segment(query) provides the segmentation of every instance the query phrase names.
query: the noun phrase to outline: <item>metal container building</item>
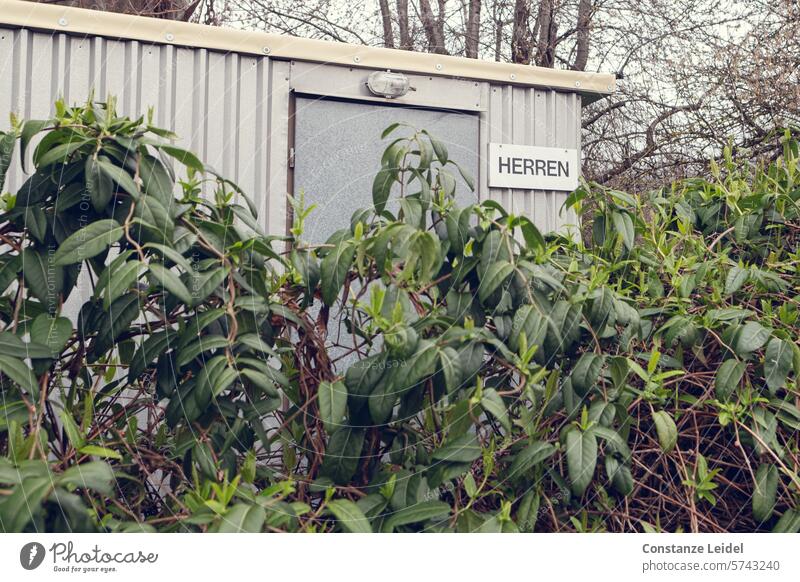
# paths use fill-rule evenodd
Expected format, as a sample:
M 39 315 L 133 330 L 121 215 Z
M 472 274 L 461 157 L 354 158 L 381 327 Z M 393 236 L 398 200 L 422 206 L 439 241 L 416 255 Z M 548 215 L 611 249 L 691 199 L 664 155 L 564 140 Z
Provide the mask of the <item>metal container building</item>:
M 322 239 L 348 220 L 352 209 L 371 203 L 371 180 L 379 166 L 382 128 L 397 120 L 427 129 L 448 144 L 452 157 L 474 175 L 477 184 L 475 198 L 497 200 L 515 213 L 528 215 L 543 232 L 558 230 L 576 222 L 573 214 L 559 212 L 579 173 L 581 105 L 615 91 L 613 75 L 559 70 L 313 40 L 11 0 L 0 0 L 0 129 L 8 129 L 7 111 L 25 118 L 47 118 L 58 96 L 71 104 L 115 94 L 121 114 L 139 115 L 154 107 L 156 124 L 178 133 L 180 145 L 198 153 L 210 165 L 239 184 L 255 200 L 267 232 L 285 234 L 288 220 L 286 193 L 304 192 L 307 202 L 318 206 L 310 221 L 311 239 Z M 402 73 L 413 90 L 393 98 L 371 92 L 367 85 L 369 74 L 380 70 Z M 18 165 L 11 169 L 5 188 L 13 190 L 23 178 Z

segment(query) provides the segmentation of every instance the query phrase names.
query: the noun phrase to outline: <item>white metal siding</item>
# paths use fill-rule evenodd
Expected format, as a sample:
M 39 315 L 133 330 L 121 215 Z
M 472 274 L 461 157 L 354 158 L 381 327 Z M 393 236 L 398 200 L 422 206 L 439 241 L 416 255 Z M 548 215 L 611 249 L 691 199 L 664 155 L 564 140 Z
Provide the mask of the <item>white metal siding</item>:
M 271 233 L 284 234 L 286 225 L 287 160 L 289 129 L 289 101 L 294 71 L 290 62 L 265 57 L 127 40 L 118 40 L 0 27 L 0 75 L 10 82 L 0 83 L 0 130 L 9 127 L 5 112 L 12 111 L 27 119 L 48 117 L 52 112 L 54 98 L 61 96 L 70 104 L 86 101 L 93 88 L 95 99 L 103 99 L 110 94 L 117 96 L 119 112 L 131 115 L 146 114 L 148 107 L 155 107 L 155 124 L 171 129 L 179 135 L 179 144 L 198 153 L 209 165 L 236 182 L 256 201 L 264 227 Z M 440 84 L 441 93 L 450 95 L 454 110 L 462 100 L 481 115 L 479 156 L 486 156 L 489 142 L 580 148 L 580 94 L 508 85 L 478 83 L 479 104 L 469 90 L 477 83 L 430 76 L 431 85 Z M 500 201 L 512 212 L 529 215 L 543 232 L 558 230 L 577 221 L 573 213 L 560 213 L 567 192 L 489 189 L 485 161 L 479 165 L 479 196 Z M 19 167 L 12 167 L 5 189 L 12 190 L 24 179 Z M 338 87 L 338 91 L 354 91 L 353 98 L 363 98 L 362 82 L 355 78 L 352 89 Z M 340 74 L 341 67 L 316 64 L 319 73 Z M 306 82 L 316 74 L 302 78 L 299 67 L 295 83 Z
M 580 150 L 580 132 L 581 100 L 579 94 L 504 85 L 490 85 L 485 86 L 487 110 L 482 116 L 482 156 L 488 156 L 488 143 L 495 142 L 539 146 L 573 148 Z M 574 212 L 562 208 L 569 192 L 488 188 L 488 173 L 484 165 L 481 180 L 481 192 L 489 192 L 488 198 L 498 201 L 512 213 L 528 215 L 542 232 L 563 231 L 578 222 Z
M 11 111 L 26 119 L 45 118 L 52 114 L 55 97 L 63 97 L 68 104 L 85 102 L 93 89 L 95 99 L 104 99 L 109 94 L 117 97 L 119 113 L 130 115 L 145 115 L 150 107 L 154 108 L 156 125 L 173 130 L 179 137 L 178 144 L 198 153 L 205 162 L 240 185 L 256 202 L 269 226 L 279 225 L 282 231 L 286 219 L 269 215 L 285 213 L 285 179 L 286 131 L 268 131 L 272 106 L 283 120 L 289 111 L 284 66 L 274 67 L 268 58 L 128 41 L 37 32 L 21 29 L 0 28 L 0 76 L 11 81 L 0 84 L 0 130 L 10 127 L 6 112 Z M 14 190 L 24 178 L 16 165 L 10 173 L 5 189 Z M 283 178 L 270 182 L 268 175 L 271 166 Z M 270 78 L 277 73 L 276 92 Z M 267 195 L 270 184 L 274 189 L 271 200 Z

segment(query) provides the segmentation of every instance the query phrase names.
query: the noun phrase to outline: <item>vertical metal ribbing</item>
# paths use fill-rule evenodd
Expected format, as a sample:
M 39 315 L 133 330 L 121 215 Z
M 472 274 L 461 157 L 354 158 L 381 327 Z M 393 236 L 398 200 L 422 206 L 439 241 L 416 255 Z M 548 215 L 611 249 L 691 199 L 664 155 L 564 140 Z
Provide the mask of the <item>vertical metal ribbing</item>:
M 261 220 L 270 234 L 286 234 L 287 204 L 286 196 L 289 191 L 288 176 L 288 156 L 289 124 L 290 77 L 289 63 L 270 60 L 265 70 L 264 88 L 268 96 L 264 141 L 264 162 L 268 169 L 266 174 L 265 195 L 265 213 Z
M 578 94 L 563 93 L 545 89 L 523 88 L 506 85 L 491 85 L 487 90 L 487 109 L 482 114 L 481 139 L 480 149 L 485 165 L 488 143 L 496 142 L 553 147 L 580 148 L 580 98 Z M 563 230 L 564 226 L 575 222 L 574 215 L 559 212 L 567 196 L 565 192 L 534 190 L 511 190 L 503 188 L 488 188 L 488 181 L 483 183 L 483 196 L 496 200 L 514 212 L 527 214 L 543 232 Z
M 244 190 L 257 205 L 263 197 L 259 180 L 259 167 L 257 142 L 265 137 L 260 131 L 260 123 L 259 118 L 263 110 L 263 101 L 266 97 L 260 94 L 258 82 L 258 65 L 260 59 L 253 57 L 239 58 L 237 71 L 239 90 L 235 113 L 235 124 L 238 129 L 236 142 L 234 159 L 235 165 L 234 172 L 237 177 L 238 182 Z
M 0 72 L 11 81 L 0 88 L 0 112 L 11 110 L 28 119 L 50 115 L 54 99 L 61 93 L 71 104 L 85 101 L 92 90 L 97 101 L 116 94 L 120 112 L 132 115 L 145 114 L 148 106 L 156 107 L 156 124 L 171 129 L 179 135 L 178 144 L 192 150 L 234 181 L 257 202 L 265 228 L 273 232 L 283 232 L 287 185 L 286 152 L 288 141 L 289 64 L 264 57 L 217 53 L 213 51 L 73 35 L 59 31 L 55 34 L 0 28 Z M 488 188 L 486 160 L 488 142 L 496 142 L 580 148 L 580 95 L 501 84 L 482 83 L 481 100 L 485 108 L 481 115 L 479 154 L 483 160 L 479 177 L 481 199 L 494 198 L 516 212 L 530 215 L 542 230 L 552 230 L 574 221 L 574 214 L 559 212 L 567 193 Z M 9 173 L 7 188 L 19 186 L 22 175 L 16 166 Z M 0 128 L 7 128 L 7 120 L 2 115 Z
M 224 141 L 226 131 L 231 131 L 235 129 L 226 126 L 227 108 L 230 88 L 226 84 L 226 56 L 218 53 L 207 52 L 206 57 L 205 79 L 203 79 L 205 100 L 204 104 L 200 105 L 197 112 L 202 118 L 203 127 L 204 161 L 219 172 L 225 173 L 224 164 Z
M 259 59 L 255 65 L 255 97 L 256 104 L 253 114 L 255 133 L 253 144 L 253 189 L 251 193 L 258 208 L 261 222 L 266 221 L 268 217 L 268 191 L 269 161 L 267 157 L 265 144 L 269 134 L 269 127 L 268 108 L 270 101 L 270 80 L 271 62 L 266 59 Z
M 0 75 L 6 80 L 6 84 L 10 83 L 14 86 L 16 80 L 14 77 L 14 64 L 15 60 L 14 39 L 15 35 L 12 31 L 5 29 L 0 29 Z M 14 97 L 14 87 L 9 90 L 0 91 L 0 112 L 10 112 L 12 109 L 12 105 Z M 0 115 L 0 131 L 6 131 L 10 126 L 10 120 L 7 115 Z
M 120 114 L 145 115 L 150 107 L 155 107 L 155 125 L 175 131 L 178 145 L 192 150 L 248 193 L 262 210 L 260 218 L 266 229 L 270 220 L 283 225 L 284 217 L 273 216 L 285 209 L 286 180 L 285 151 L 287 146 L 288 80 L 286 67 L 278 67 L 280 95 L 272 96 L 270 60 L 266 57 L 219 53 L 213 51 L 58 33 L 41 33 L 23 29 L 0 28 L 0 73 L 9 81 L 0 87 L 0 130 L 8 129 L 7 111 L 24 118 L 44 118 L 50 115 L 56 98 L 62 95 L 69 105 L 83 103 L 92 95 L 96 101 L 115 95 Z M 9 170 L 5 189 L 14 190 L 25 178 L 16 162 Z

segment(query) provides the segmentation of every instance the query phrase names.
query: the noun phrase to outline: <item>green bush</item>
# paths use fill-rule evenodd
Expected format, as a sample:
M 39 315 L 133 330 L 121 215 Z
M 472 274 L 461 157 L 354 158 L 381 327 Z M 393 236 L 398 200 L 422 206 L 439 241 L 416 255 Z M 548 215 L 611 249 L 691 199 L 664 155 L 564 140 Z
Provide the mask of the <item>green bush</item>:
M 112 103 L 58 109 L 55 119 L 20 123 L 0 138 L 0 185 L 17 141 L 22 157 L 34 134 L 45 133 L 33 153 L 33 173 L 15 195 L 6 195 L 1 225 L 0 287 L 2 410 L 0 426 L 0 527 L 5 530 L 314 531 L 796 531 L 800 529 L 798 453 L 798 231 L 797 144 L 786 138 L 784 155 L 764 169 L 738 167 L 729 157 L 711 180 L 689 180 L 640 197 L 592 186 L 576 191 L 567 204 L 592 208 L 592 247 L 563 237 L 543 237 L 528 218 L 510 214 L 492 200 L 460 209 L 452 200 L 459 183 L 473 185 L 434 136 L 397 123 L 383 133 L 390 140 L 372 189 L 374 207 L 360 211 L 322 246 L 303 242 L 303 199 L 294 200 L 294 225 L 286 241 L 265 235 L 245 194 L 145 121 L 117 117 Z M 85 280 L 91 288 L 73 321 L 62 313 L 64 301 L 80 292 Z

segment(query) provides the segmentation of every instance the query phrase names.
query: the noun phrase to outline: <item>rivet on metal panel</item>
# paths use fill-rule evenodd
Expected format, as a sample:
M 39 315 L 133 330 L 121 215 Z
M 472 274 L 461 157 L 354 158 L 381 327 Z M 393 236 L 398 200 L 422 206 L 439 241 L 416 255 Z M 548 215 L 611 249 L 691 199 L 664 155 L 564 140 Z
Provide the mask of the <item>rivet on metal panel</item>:
M 575 81 L 575 85 L 576 87 L 580 87 L 581 85 L 580 81 Z
M 512 74 L 514 73 L 510 74 L 510 79 L 513 80 L 511 81 L 516 80 L 516 74 Z
M 353 60 L 355 63 L 359 63 L 361 61 L 361 57 L 359 56 L 354 56 Z
M 435 66 L 435 69 L 440 71 L 441 70 L 443 69 L 443 65 L 441 63 L 437 63 Z
M 62 17 L 63 18 L 59 18 L 58 23 L 60 26 L 64 27 L 68 25 L 68 21 L 66 18 Z
M 174 40 L 174 34 L 170 33 L 166 33 L 165 37 L 168 42 L 170 42 Z
M 270 54 L 271 51 L 269 47 L 265 46 L 262 49 L 262 53 L 266 55 Z

